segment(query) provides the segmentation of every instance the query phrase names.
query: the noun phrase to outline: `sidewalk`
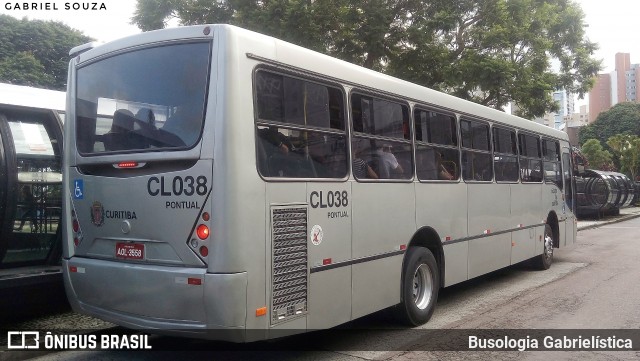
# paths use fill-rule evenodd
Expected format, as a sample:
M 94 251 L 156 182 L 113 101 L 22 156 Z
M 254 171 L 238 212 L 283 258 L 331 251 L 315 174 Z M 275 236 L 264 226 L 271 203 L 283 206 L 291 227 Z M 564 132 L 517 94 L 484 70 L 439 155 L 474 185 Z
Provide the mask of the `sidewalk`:
M 594 219 L 578 220 L 578 225 L 577 230 L 579 231 L 599 227 L 603 225 L 620 222 L 633 218 L 640 217 L 640 207 L 630 207 L 626 208 L 620 209 L 620 214 L 616 216 L 607 216 L 600 219 Z

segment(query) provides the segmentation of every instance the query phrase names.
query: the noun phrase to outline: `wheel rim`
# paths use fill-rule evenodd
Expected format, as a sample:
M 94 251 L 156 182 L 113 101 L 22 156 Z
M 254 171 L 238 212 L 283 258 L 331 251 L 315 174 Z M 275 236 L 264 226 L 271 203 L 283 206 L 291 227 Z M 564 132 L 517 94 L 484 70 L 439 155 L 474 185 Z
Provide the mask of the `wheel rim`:
M 426 264 L 421 264 L 416 270 L 414 274 L 413 283 L 413 299 L 415 304 L 417 308 L 422 310 L 426 309 L 430 302 L 432 294 L 433 287 L 432 280 L 432 274 L 429 268 Z
M 553 257 L 553 239 L 552 237 L 547 230 L 545 230 L 544 241 L 545 239 L 544 246 L 544 256 L 547 261 L 551 261 Z

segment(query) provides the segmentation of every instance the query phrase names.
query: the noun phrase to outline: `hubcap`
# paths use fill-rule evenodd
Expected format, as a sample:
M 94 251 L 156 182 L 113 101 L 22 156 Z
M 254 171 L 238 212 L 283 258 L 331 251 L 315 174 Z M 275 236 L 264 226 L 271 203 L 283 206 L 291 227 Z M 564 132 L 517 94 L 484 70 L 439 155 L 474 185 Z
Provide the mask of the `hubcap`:
M 433 287 L 432 280 L 432 276 L 431 272 L 429 268 L 426 264 L 421 264 L 416 270 L 414 274 L 413 283 L 413 298 L 414 302 L 418 309 L 424 310 L 429 304 L 432 295 Z
M 545 243 L 544 241 L 545 253 L 545 257 L 547 260 L 551 260 L 553 256 L 553 239 L 549 233 L 545 232 L 545 237 L 544 235 Z

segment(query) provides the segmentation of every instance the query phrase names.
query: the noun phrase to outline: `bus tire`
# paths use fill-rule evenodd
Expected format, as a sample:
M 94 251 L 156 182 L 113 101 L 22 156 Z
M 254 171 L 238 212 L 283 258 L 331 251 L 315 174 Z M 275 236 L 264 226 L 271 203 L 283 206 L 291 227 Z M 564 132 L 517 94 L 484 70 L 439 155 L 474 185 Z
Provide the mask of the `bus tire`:
M 553 246 L 554 242 L 552 229 L 549 224 L 545 224 L 545 227 L 543 239 L 543 253 L 537 256 L 533 260 L 533 265 L 536 269 L 541 270 L 545 270 L 549 269 L 552 263 L 553 259 Z
M 431 317 L 434 312 L 440 286 L 439 281 L 440 280 L 438 267 L 434 257 L 429 249 L 422 247 L 410 247 L 406 255 L 403 270 L 401 297 L 401 302 L 398 306 L 398 316 L 402 322 L 411 326 L 417 326 L 426 323 Z

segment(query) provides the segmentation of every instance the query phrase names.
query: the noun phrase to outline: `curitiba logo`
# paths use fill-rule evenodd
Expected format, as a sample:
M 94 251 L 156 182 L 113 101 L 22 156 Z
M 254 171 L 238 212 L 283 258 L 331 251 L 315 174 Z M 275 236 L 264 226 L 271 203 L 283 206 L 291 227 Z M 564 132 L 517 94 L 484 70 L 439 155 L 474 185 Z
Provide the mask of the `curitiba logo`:
M 104 209 L 101 203 L 97 201 L 94 201 L 91 207 L 91 222 L 95 225 L 99 227 L 104 224 Z

